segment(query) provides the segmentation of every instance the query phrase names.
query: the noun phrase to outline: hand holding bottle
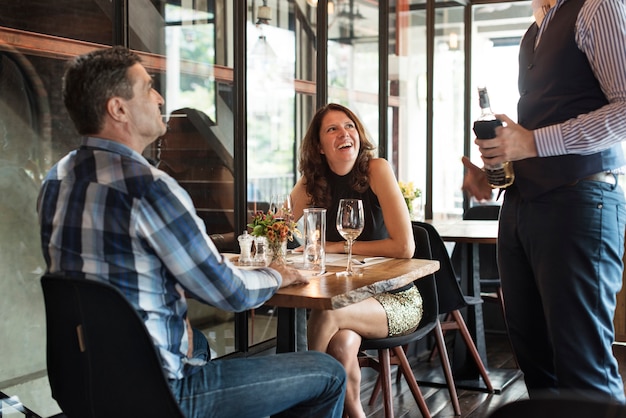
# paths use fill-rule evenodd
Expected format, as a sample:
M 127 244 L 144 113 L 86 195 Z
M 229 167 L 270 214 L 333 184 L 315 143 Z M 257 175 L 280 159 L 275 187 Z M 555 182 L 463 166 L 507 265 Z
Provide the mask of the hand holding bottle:
M 491 165 L 507 161 L 515 161 L 538 156 L 537 147 L 535 143 L 534 132 L 526 129 L 512 120 L 507 116 L 503 114 L 495 114 L 496 117 L 503 122 L 503 127 L 499 129 L 497 137 L 493 139 L 476 139 L 475 143 L 478 147 L 485 165 Z
M 479 99 L 479 103 L 481 110 L 481 115 L 474 123 L 473 130 L 479 139 L 492 139 L 496 137 L 496 128 L 502 125 L 502 121 L 497 118 L 491 110 L 489 98 L 486 87 L 478 87 Z M 505 188 L 512 184 L 514 179 L 513 167 L 507 160 L 506 162 L 494 164 L 485 164 L 484 169 L 490 186 L 494 188 Z

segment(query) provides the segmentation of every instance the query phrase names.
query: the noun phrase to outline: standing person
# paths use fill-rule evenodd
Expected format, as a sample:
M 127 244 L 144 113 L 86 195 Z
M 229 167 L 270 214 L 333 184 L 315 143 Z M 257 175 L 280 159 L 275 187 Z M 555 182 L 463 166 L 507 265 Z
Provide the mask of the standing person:
M 518 124 L 505 115 L 497 115 L 504 123 L 493 140 L 475 140 L 485 165 L 513 161 L 515 181 L 506 191 L 499 222 L 498 258 L 510 335 L 531 398 L 542 394 L 597 397 L 624 402 L 624 388 L 612 350 L 614 338 L 613 320 L 617 294 L 622 285 L 625 216 L 624 195 L 614 173 L 625 164 L 621 143 L 626 137 L 626 5 L 623 0 L 551 0 L 534 3 L 536 20 L 522 39 L 520 50 Z M 480 200 L 492 195 L 483 173 L 464 157 L 467 172 L 463 188 Z
M 291 192 L 295 218 L 299 220 L 305 207 L 327 207 L 326 253 L 346 253 L 346 243 L 335 229 L 335 224 L 339 200 L 343 198 L 362 198 L 365 215 L 365 228 L 353 246 L 353 254 L 402 258 L 412 258 L 415 247 L 408 210 L 395 177 L 387 160 L 372 157 L 374 147 L 367 137 L 363 125 L 353 112 L 338 104 L 328 104 L 317 111 L 304 138 L 300 153 L 300 169 L 302 176 Z M 348 375 L 344 416 L 354 418 L 365 417 L 360 398 L 361 373 L 357 357 L 362 338 L 382 338 L 410 333 L 416 329 L 422 317 L 422 299 L 416 287 L 411 284 L 395 291 L 378 295 L 338 310 L 312 310 L 308 324 L 308 337 L 309 349 L 329 353 L 343 364 Z
M 162 96 L 153 88 L 152 80 L 136 54 L 120 46 L 80 55 L 68 67 L 64 80 L 63 96 L 66 107 L 79 133 L 84 136 L 81 147 L 71 152 L 54 166 L 44 181 L 38 202 L 42 246 L 48 272 L 106 282 L 120 289 L 142 317 L 160 355 L 163 367 L 173 393 L 186 417 L 262 417 L 270 415 L 289 417 L 339 417 L 344 397 L 345 373 L 340 364 L 330 357 L 316 353 L 294 353 L 282 355 L 207 361 L 208 343 L 199 331 L 188 332 L 186 293 L 203 302 L 227 311 L 241 311 L 262 304 L 280 287 L 305 282 L 295 270 L 280 267 L 246 271 L 238 270 L 218 253 L 188 195 L 174 179 L 151 165 L 140 153 L 167 130 L 161 116 Z

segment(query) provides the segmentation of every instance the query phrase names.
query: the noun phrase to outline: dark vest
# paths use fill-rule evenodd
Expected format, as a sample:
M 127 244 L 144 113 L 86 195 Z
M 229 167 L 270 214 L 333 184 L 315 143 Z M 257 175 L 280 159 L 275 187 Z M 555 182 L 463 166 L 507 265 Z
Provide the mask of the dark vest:
M 578 14 L 585 0 L 568 0 L 559 8 L 543 34 L 538 47 L 534 48 L 538 27 L 534 23 L 528 30 L 520 46 L 519 81 L 518 124 L 531 130 L 560 123 L 597 109 L 607 104 L 608 100 L 603 93 L 586 56 L 578 47 L 575 40 L 575 26 Z M 596 173 L 620 167 L 625 164 L 621 144 L 616 144 L 607 150 L 589 155 L 572 154 L 549 157 L 537 157 L 514 162 L 515 184 L 523 198 L 531 199 L 556 188 Z

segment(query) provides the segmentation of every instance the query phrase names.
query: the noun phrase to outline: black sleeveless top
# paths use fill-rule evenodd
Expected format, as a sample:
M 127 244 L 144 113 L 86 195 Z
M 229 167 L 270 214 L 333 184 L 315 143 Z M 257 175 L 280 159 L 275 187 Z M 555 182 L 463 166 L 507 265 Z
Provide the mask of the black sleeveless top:
M 330 172 L 328 180 L 331 190 L 332 199 L 331 204 L 327 209 L 326 241 L 343 241 L 343 239 L 337 230 L 336 225 L 337 213 L 340 199 L 348 198 L 361 199 L 363 202 L 365 221 L 363 232 L 355 241 L 370 241 L 388 238 L 388 232 L 384 223 L 383 215 L 379 200 L 373 191 L 369 187 L 364 193 L 359 193 L 350 187 L 349 182 L 351 175 L 350 173 L 344 176 L 340 176 Z M 414 286 L 414 282 L 394 290 L 387 293 L 397 293 L 405 291 Z
M 350 173 L 344 176 L 340 176 L 330 172 L 328 180 L 331 190 L 332 199 L 330 207 L 327 208 L 327 217 L 326 240 L 331 242 L 344 241 L 338 232 L 336 226 L 337 213 L 340 199 L 349 198 L 361 199 L 363 203 L 365 219 L 364 229 L 360 236 L 355 240 L 360 241 L 366 241 L 383 239 L 388 238 L 388 233 L 384 223 L 382 210 L 378 198 L 369 187 L 364 193 L 360 193 L 352 189 L 349 185 Z

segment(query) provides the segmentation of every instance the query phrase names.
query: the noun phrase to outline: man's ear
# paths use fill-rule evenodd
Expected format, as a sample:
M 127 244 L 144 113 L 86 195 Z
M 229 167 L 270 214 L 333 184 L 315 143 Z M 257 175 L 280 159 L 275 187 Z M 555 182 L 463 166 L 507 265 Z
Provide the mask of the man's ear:
M 121 122 L 126 121 L 126 102 L 121 98 L 116 96 L 109 99 L 106 106 L 107 112 L 112 119 L 116 121 Z

